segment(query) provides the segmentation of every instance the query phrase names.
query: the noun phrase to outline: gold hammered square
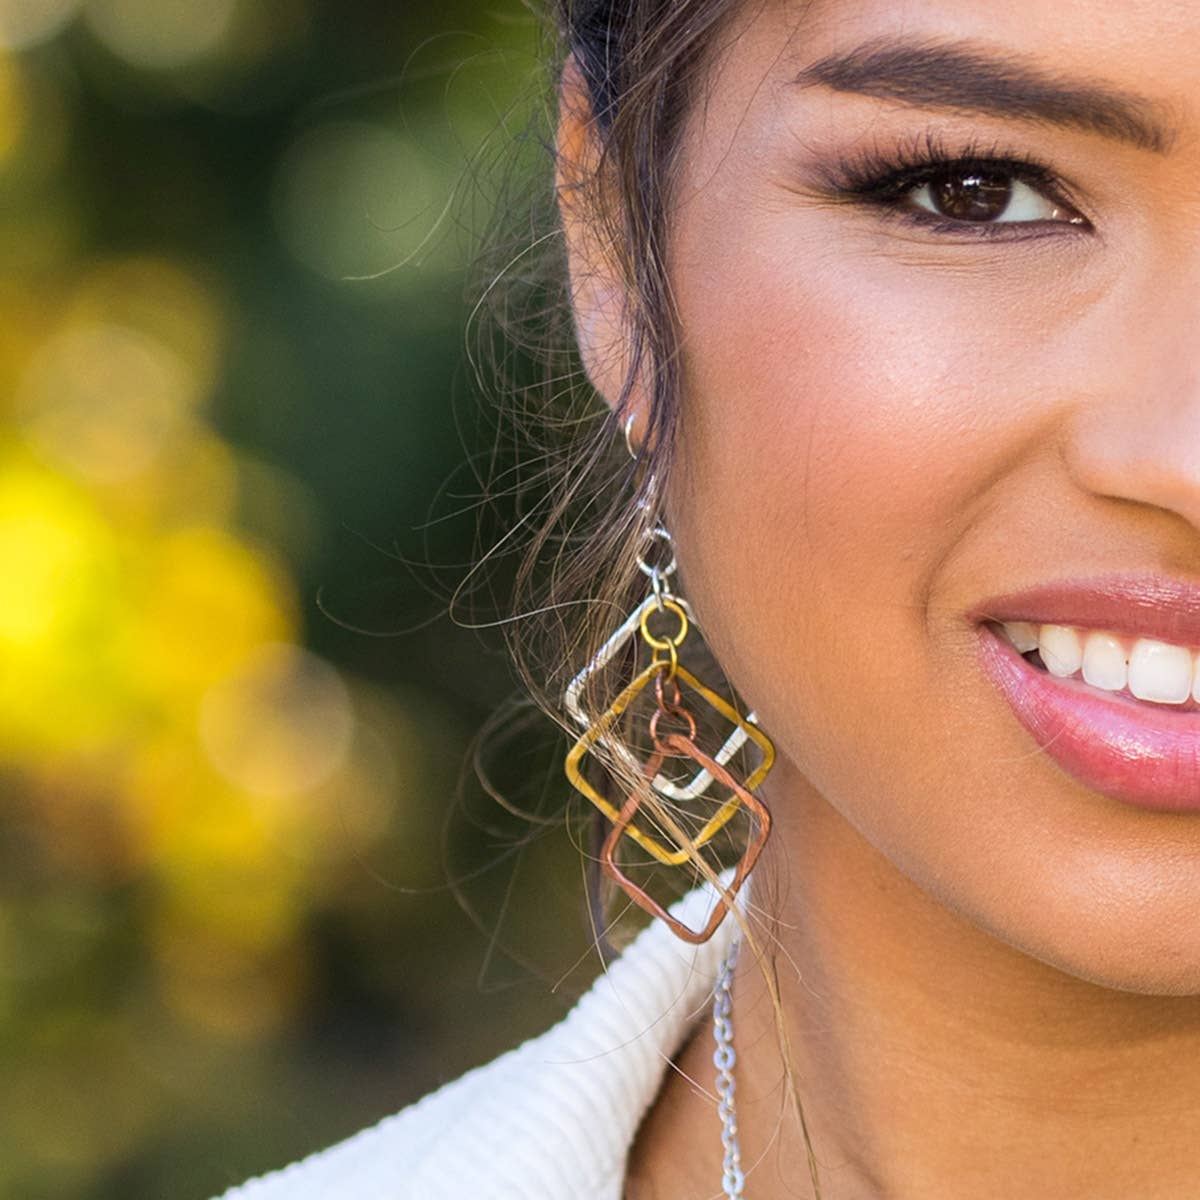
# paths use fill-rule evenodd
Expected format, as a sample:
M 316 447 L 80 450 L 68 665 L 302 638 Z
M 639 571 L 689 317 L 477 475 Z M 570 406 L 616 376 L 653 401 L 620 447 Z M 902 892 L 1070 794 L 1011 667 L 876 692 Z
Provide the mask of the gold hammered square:
M 665 667 L 656 662 L 647 667 L 620 694 L 609 709 L 591 724 L 574 745 L 565 760 L 565 770 L 569 782 L 612 822 L 616 823 L 621 813 L 583 775 L 581 766 L 586 756 L 640 694 Z M 742 785 L 751 792 L 761 783 L 773 765 L 775 753 L 773 744 L 758 726 L 742 717 L 731 704 L 680 665 L 675 672 L 676 680 L 693 692 L 758 746 L 764 758 Z M 631 823 L 625 832 L 640 846 L 665 865 L 677 866 L 689 861 L 689 848 L 672 849 L 657 838 Z M 730 821 L 740 807 L 740 801 L 735 794 L 722 805 L 701 830 L 695 841 L 696 846 L 705 844 Z

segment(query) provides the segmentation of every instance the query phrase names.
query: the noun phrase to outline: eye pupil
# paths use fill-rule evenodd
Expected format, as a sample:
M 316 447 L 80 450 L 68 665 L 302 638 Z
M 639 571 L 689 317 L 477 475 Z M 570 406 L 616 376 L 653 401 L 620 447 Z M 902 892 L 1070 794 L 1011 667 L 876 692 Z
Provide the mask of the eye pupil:
M 1002 215 L 1012 199 L 1013 183 L 1012 176 L 996 171 L 958 168 L 944 172 L 930 180 L 930 190 L 932 201 L 940 213 L 953 219 L 972 221 L 991 221 Z

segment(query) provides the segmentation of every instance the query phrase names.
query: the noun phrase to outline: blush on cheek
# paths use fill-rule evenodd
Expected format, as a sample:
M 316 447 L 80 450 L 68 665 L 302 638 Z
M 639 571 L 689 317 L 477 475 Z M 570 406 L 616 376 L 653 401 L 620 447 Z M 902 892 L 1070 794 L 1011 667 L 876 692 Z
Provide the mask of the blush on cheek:
M 935 559 L 978 488 L 1009 449 L 1002 414 L 1014 409 L 1005 399 L 1006 381 L 982 368 L 978 344 L 947 311 L 931 325 L 929 311 L 913 313 L 912 292 L 858 280 L 844 269 L 782 270 L 789 257 L 776 261 L 776 274 L 742 272 L 733 287 L 723 287 L 720 262 L 707 261 L 705 271 L 681 282 L 687 365 L 679 463 L 709 523 L 727 531 L 722 543 L 746 570 L 754 559 L 772 564 L 771 570 L 824 576 L 827 583 L 852 593 L 871 587 L 907 588 L 914 582 L 888 577 L 887 566 L 903 555 L 906 576 L 919 559 Z M 1010 420 L 1020 438 L 1025 426 Z

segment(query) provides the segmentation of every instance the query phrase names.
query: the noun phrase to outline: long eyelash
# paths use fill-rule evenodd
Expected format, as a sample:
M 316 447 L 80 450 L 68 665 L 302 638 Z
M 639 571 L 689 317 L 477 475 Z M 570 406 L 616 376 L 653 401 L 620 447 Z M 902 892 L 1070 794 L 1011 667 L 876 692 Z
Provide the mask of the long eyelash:
M 1051 168 L 1027 152 L 1005 150 L 1001 145 L 972 142 L 952 147 L 933 131 L 890 148 L 864 147 L 822 168 L 823 181 L 830 191 L 847 199 L 876 204 L 897 214 L 933 225 L 940 221 L 935 215 L 898 209 L 894 202 L 912 189 L 922 185 L 947 168 L 1000 170 L 1009 172 L 1015 179 L 1036 186 L 1051 198 L 1078 211 L 1067 187 Z M 998 226 L 979 223 L 973 231 L 994 233 Z M 966 227 L 966 222 L 950 222 L 958 228 Z

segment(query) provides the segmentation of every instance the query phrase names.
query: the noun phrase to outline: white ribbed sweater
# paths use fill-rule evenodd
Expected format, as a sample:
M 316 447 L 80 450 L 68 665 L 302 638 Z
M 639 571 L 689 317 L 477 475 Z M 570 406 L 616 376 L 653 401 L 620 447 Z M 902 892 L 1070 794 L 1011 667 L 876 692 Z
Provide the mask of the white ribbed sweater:
M 628 1152 L 639 1124 L 660 1087 L 668 1060 L 677 1052 L 711 998 L 721 959 L 729 947 L 737 923 L 727 918 L 709 943 L 695 948 L 680 941 L 659 921 L 649 925 L 556 1026 L 334 1147 L 227 1192 L 224 1200 L 620 1200 Z M 707 885 L 687 895 L 672 911 L 693 927 L 703 926 L 714 896 Z M 714 1114 L 713 1139 L 721 1132 Z

